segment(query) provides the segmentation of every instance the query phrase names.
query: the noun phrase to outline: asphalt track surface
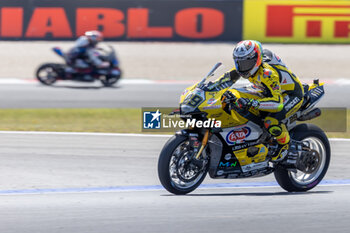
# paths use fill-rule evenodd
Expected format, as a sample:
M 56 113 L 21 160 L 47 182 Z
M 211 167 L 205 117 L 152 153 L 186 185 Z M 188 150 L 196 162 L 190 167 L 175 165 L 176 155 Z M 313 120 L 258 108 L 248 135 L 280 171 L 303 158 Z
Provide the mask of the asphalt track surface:
M 161 149 L 167 138 L 155 136 L 133 136 L 116 135 L 37 133 L 1 133 L 0 134 L 0 158 L 1 162 L 0 177 L 0 233 L 40 233 L 73 232 L 77 233 L 142 232 L 271 232 L 347 232 L 349 227 L 350 209 L 350 172 L 347 168 L 350 162 L 349 149 L 349 141 L 332 140 L 332 160 L 323 184 L 306 193 L 288 193 L 277 186 L 272 175 L 262 178 L 238 180 L 213 180 L 207 177 L 200 188 L 187 196 L 175 196 L 162 189 L 157 178 L 157 158 Z
M 178 106 L 179 97 L 184 89 L 193 84 L 189 83 L 178 84 L 176 83 L 147 83 L 143 84 L 121 83 L 114 87 L 106 88 L 102 87 L 99 82 L 84 84 L 86 83 L 61 82 L 54 86 L 46 86 L 34 82 L 27 84 L 0 84 L 0 108 L 129 108 L 152 107 L 174 107 Z M 349 91 L 350 85 L 332 84 L 326 84 L 325 89 L 326 93 L 323 99 L 319 103 L 318 107 L 350 107 L 349 96 Z

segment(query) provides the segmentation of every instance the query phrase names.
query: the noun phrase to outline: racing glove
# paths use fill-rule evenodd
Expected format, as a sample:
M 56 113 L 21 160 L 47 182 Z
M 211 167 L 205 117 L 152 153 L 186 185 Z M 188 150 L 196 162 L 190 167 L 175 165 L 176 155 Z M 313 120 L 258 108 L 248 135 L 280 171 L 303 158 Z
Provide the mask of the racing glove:
M 233 93 L 229 91 L 227 91 L 222 95 L 221 100 L 221 101 L 224 105 L 224 103 L 227 104 L 236 102 L 237 98 L 234 94 L 233 96 Z
M 260 102 L 258 100 L 246 98 L 240 98 L 235 101 L 236 108 L 237 107 L 241 109 L 247 110 L 251 107 L 255 108 L 253 109 L 258 109 L 260 105 Z
M 237 97 L 233 95 L 233 93 L 229 91 L 227 91 L 222 95 L 221 100 L 222 104 L 222 108 L 226 113 L 230 114 L 232 113 L 230 113 L 236 100 L 237 100 Z

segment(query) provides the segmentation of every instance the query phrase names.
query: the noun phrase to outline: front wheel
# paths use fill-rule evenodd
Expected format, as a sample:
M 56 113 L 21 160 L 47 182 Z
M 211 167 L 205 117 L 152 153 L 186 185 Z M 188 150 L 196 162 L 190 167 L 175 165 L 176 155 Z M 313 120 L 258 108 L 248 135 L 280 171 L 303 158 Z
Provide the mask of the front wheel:
M 160 156 L 158 162 L 158 175 L 161 183 L 165 189 L 174 194 L 179 195 L 183 195 L 193 191 L 201 184 L 205 177 L 208 169 L 208 164 L 206 164 L 204 168 L 200 168 L 191 162 L 191 158 L 193 157 L 193 152 L 190 147 L 188 138 L 184 136 L 180 135 L 176 135 L 170 138 L 161 151 Z
M 121 70 L 116 68 L 117 69 L 113 69 L 110 74 L 101 76 L 100 79 L 102 83 L 105 87 L 109 87 L 117 83 L 121 77 Z
M 46 85 L 50 85 L 54 84 L 57 80 L 59 76 L 59 75 L 56 69 L 56 64 L 43 64 L 38 68 L 36 73 L 36 77 L 42 84 Z
M 282 167 L 277 167 L 274 173 L 276 179 L 278 183 L 281 187 L 287 191 L 292 192 L 300 192 L 309 190 L 313 188 L 318 185 L 325 175 L 328 169 L 331 157 L 330 146 L 328 139 L 324 132 L 318 127 L 314 125 L 310 124 L 300 124 L 294 128 L 291 132 L 291 136 L 294 140 L 307 142 L 310 146 L 310 149 L 318 152 L 318 156 L 314 158 L 314 161 L 311 161 L 312 165 L 315 169 L 311 172 L 303 172 L 299 170 L 295 172 L 286 169 Z

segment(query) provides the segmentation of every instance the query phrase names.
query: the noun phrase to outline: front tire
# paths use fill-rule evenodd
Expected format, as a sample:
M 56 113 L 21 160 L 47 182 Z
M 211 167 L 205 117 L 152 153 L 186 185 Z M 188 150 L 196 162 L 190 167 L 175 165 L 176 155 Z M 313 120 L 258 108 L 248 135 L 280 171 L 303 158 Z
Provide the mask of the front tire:
M 276 169 L 274 173 L 276 179 L 279 185 L 284 189 L 289 192 L 303 192 L 311 189 L 317 186 L 321 181 L 327 172 L 330 161 L 331 156 L 330 145 L 327 137 L 323 131 L 318 127 L 314 125 L 310 124 L 300 124 L 294 128 L 291 132 L 291 138 L 298 141 L 305 141 L 309 142 L 311 149 L 315 150 L 319 153 L 320 157 L 318 161 L 318 168 L 310 174 L 304 173 L 298 170 L 296 173 L 279 166 Z
M 117 74 L 111 74 L 105 75 L 102 77 L 100 77 L 100 79 L 102 83 L 105 87 L 109 87 L 112 86 L 118 82 L 121 77 L 121 73 L 122 74 L 120 70 L 118 68 L 119 73 Z
M 174 194 L 179 195 L 183 195 L 193 191 L 201 184 L 205 177 L 207 173 L 208 167 L 207 163 L 204 169 L 200 169 L 191 163 L 187 156 L 191 153 L 188 149 L 188 138 L 182 135 L 176 135 L 171 137 L 168 141 L 164 146 L 160 154 L 158 162 L 158 173 L 159 179 L 164 188 L 168 191 Z

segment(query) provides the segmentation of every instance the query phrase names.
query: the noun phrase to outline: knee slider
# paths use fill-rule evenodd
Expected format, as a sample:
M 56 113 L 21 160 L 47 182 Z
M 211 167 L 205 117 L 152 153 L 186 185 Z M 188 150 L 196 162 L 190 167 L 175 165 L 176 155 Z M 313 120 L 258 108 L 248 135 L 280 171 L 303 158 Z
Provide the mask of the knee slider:
M 268 128 L 268 132 L 273 136 L 277 137 L 281 135 L 282 133 L 282 128 L 278 125 L 273 125 Z
M 278 126 L 280 124 L 278 120 L 274 118 L 270 117 L 266 117 L 264 123 L 265 128 L 268 130 L 270 130 L 268 129 L 274 126 Z

